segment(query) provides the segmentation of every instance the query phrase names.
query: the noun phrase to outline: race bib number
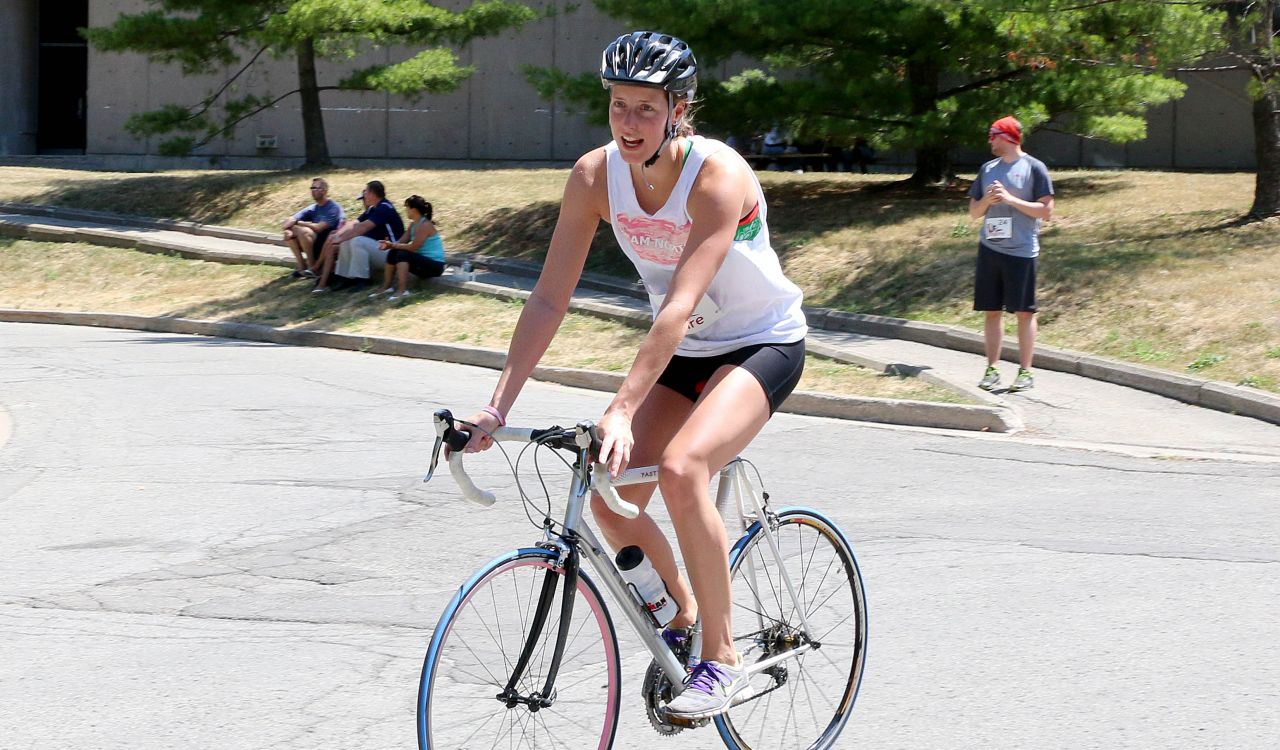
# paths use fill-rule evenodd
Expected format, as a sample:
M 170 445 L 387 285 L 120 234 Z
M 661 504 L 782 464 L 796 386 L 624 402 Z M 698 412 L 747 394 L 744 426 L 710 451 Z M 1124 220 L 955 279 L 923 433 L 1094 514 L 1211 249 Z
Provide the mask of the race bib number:
M 1012 233 L 1012 217 L 990 217 L 985 219 L 986 237 L 989 239 L 1007 239 L 1011 237 Z
M 720 308 L 708 296 L 704 295 L 689 318 L 686 333 L 691 333 L 703 328 L 722 317 L 723 313 Z M 650 293 L 649 295 L 655 316 L 662 306 L 666 295 Z

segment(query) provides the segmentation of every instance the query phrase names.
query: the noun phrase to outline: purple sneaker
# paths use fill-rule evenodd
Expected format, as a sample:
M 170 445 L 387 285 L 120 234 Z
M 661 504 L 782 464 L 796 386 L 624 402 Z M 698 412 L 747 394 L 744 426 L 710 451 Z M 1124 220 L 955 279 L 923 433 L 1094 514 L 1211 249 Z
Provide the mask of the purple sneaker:
M 736 704 L 735 697 L 749 688 L 749 679 L 743 666 L 732 668 L 714 661 L 705 661 L 698 664 L 686 680 L 684 690 L 666 706 L 667 712 L 675 717 L 685 719 L 699 719 L 712 717 L 723 713 Z
M 676 628 L 668 627 L 662 631 L 662 638 L 679 661 L 686 666 L 686 669 L 690 669 L 700 660 L 691 654 L 696 625 Z

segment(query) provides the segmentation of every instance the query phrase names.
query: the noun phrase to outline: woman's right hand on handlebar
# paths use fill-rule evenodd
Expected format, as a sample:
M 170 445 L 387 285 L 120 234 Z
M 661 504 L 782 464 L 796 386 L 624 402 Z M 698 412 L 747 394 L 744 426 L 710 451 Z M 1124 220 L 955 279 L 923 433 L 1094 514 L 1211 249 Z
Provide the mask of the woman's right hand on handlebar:
M 501 425 L 497 418 L 486 411 L 480 411 L 468 417 L 465 421 L 475 425 L 481 429 L 471 429 L 472 435 L 465 449 L 464 453 L 475 453 L 489 449 L 493 445 L 493 441 L 486 432 L 491 433 L 497 430 Z

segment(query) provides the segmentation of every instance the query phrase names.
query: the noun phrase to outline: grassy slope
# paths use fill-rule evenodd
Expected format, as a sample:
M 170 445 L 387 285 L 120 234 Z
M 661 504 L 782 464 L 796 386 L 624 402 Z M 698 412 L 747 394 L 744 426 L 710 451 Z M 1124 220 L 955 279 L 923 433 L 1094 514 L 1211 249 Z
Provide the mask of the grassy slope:
M 129 313 L 230 321 L 388 336 L 505 349 L 523 304 L 425 287 L 406 304 L 396 305 L 367 299 L 366 293 L 311 295 L 309 283 L 291 281 L 276 267 L 218 264 L 88 245 L 35 242 L 0 238 L 0 307 Z M 569 314 L 543 360 L 544 364 L 620 372 L 628 368 L 643 335 L 641 330 L 587 315 Z M 863 368 L 810 358 L 799 388 L 820 392 L 963 403 L 961 395 L 909 378 L 885 377 Z
M 1280 265 L 1277 261 L 1276 221 L 1238 226 L 1232 221 L 1249 207 L 1253 175 L 1128 172 L 1066 172 L 1054 174 L 1058 197 L 1057 215 L 1044 234 L 1041 272 L 1042 342 L 1280 391 Z M 763 173 L 775 243 L 789 275 L 805 289 L 810 304 L 976 327 L 980 317 L 969 309 L 977 225 L 967 219 L 964 186 L 925 195 L 895 190 L 887 176 Z M 0 198 L 272 229 L 305 198 L 309 175 L 297 172 L 179 172 L 143 175 L 2 168 Z M 384 170 L 374 173 L 336 170 L 328 174 L 336 195 L 348 209 L 365 179 L 382 178 L 395 201 L 416 192 L 433 201 L 450 249 L 540 259 L 553 228 L 565 170 L 537 170 Z M 633 276 L 603 226 L 588 265 L 595 271 Z

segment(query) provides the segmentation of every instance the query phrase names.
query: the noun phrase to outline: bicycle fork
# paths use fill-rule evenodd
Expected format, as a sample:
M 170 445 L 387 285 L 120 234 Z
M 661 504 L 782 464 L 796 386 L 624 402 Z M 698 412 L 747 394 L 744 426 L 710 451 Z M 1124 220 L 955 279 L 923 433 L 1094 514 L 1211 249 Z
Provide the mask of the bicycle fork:
M 496 698 L 511 708 L 523 704 L 533 713 L 554 704 L 554 685 L 562 660 L 573 610 L 578 578 L 579 558 L 573 542 L 568 545 L 568 554 L 562 557 L 562 567 L 547 570 L 543 580 L 537 607 L 520 654 L 504 689 Z M 554 602 L 558 579 L 564 578 L 564 586 L 560 604 L 560 616 L 552 658 L 542 690 L 526 696 L 521 696 L 516 687 L 526 670 L 541 636 Z

